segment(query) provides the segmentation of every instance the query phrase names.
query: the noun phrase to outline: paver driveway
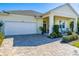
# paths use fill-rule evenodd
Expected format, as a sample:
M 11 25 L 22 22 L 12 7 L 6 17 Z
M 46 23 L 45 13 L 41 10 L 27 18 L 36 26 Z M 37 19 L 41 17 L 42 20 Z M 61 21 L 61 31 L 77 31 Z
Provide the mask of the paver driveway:
M 13 43 L 14 45 L 12 46 L 37 46 L 50 43 L 56 41 L 60 39 L 51 39 L 46 37 L 48 36 L 42 35 L 16 35 L 18 36 L 13 36 L 14 40 Z
M 63 43 L 60 43 L 61 38 L 60 40 L 58 39 L 58 40 L 56 39 L 53 40 L 52 42 L 46 44 L 46 43 L 42 44 L 41 45 L 39 44 L 40 45 L 34 46 L 35 44 L 33 46 L 29 46 L 27 45 L 27 46 L 18 46 L 18 44 L 16 44 L 16 46 L 13 46 L 14 38 L 12 37 L 11 38 L 7 38 L 3 42 L 2 46 L 0 47 L 0 55 L 5 56 L 9 55 L 9 56 L 11 55 L 11 56 L 16 56 L 19 55 L 19 56 L 71 56 L 71 55 L 79 55 L 79 48 L 77 48 L 68 44 L 63 44 Z M 37 35 L 38 37 L 41 37 L 39 35 Z M 33 37 L 35 36 L 36 39 L 36 36 L 34 35 Z M 51 41 L 51 39 L 49 39 Z M 23 43 L 22 45 L 24 45 Z M 30 40 L 30 39 L 27 39 Z M 48 40 L 46 42 L 48 41 Z M 29 37 L 29 36 L 28 36 Z M 18 38 L 18 37 L 17 37 Z M 19 39 L 18 39 L 19 40 Z M 27 40 L 26 40 L 27 41 Z M 55 41 L 56 40 L 56 41 Z M 33 43 L 32 44 L 33 44 Z

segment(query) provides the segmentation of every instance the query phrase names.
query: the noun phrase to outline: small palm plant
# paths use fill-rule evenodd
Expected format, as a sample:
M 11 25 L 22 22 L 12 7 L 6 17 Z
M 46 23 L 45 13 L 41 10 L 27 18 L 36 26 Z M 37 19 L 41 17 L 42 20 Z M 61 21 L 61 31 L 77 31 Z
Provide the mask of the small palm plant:
M 41 32 L 42 36 L 44 33 L 44 27 L 40 26 L 39 28 Z
M 0 32 L 1 32 L 3 24 L 2 20 L 0 23 Z

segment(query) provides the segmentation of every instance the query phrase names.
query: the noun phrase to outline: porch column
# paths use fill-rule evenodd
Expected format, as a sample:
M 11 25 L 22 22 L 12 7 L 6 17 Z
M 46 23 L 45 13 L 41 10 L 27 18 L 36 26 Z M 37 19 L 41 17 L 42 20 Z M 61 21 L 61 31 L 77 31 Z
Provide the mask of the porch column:
M 53 29 L 54 21 L 54 15 L 51 13 L 49 16 L 49 34 L 52 33 Z
M 78 20 L 77 16 L 74 20 L 74 32 L 77 32 L 78 28 L 77 30 L 77 20 Z

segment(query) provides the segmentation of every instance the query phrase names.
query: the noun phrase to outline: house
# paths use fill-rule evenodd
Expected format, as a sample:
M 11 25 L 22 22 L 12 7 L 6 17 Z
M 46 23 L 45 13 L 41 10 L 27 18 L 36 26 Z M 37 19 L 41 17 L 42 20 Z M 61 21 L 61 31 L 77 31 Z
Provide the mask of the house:
M 56 7 L 56 8 L 49 11 L 45 14 L 43 16 L 43 20 L 48 20 L 46 22 L 50 23 L 48 24 L 49 34 L 54 30 L 52 30 L 53 26 L 54 25 L 59 25 L 59 31 L 62 32 L 61 29 L 65 31 L 68 29 L 70 29 L 70 23 L 73 22 L 74 23 L 73 27 L 73 31 L 76 32 L 77 32 L 77 24 L 78 16 L 77 12 L 73 9 L 71 5 L 67 3 L 67 4 L 62 5 L 58 7 Z M 62 26 L 63 27 L 60 26 L 61 24 Z
M 40 26 L 43 26 L 45 28 L 45 32 L 49 34 L 53 32 L 53 26 L 55 25 L 59 25 L 59 30 L 60 32 L 65 31 L 69 29 L 70 29 L 70 23 L 73 22 L 74 26 L 73 27 L 73 31 L 76 32 L 77 32 L 77 25 L 78 15 L 76 11 L 74 10 L 70 4 L 64 4 L 64 5 L 57 7 L 56 8 L 51 10 L 46 13 L 43 14 L 35 11 L 29 10 L 20 10 L 8 11 L 4 11 L 1 13 L 0 14 L 0 20 L 3 21 L 3 25 L 4 23 L 3 27 L 3 31 L 5 35 L 17 35 L 32 34 L 40 34 L 41 33 L 39 29 Z

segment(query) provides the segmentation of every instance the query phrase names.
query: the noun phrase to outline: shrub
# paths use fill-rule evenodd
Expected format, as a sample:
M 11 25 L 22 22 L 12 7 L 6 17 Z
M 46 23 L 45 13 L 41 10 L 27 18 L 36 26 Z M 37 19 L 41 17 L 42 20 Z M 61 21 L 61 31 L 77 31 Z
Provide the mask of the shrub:
M 65 36 L 63 37 L 62 42 L 66 42 L 67 43 L 78 39 L 78 35 L 74 34 L 71 35 L 67 36 Z
M 65 36 L 62 38 L 62 42 L 68 43 L 70 40 L 71 39 L 67 36 Z
M 4 26 L 3 25 L 2 21 L 1 23 L 0 21 L 0 27 Z
M 52 36 L 52 38 L 56 38 L 57 36 L 58 35 L 54 32 L 49 35 Z
M 76 33 L 79 35 L 79 34 L 78 30 Z
M 58 37 L 62 37 L 63 35 L 60 33 L 57 34 Z
M 46 37 L 51 38 L 53 37 L 49 35 Z
M 49 38 L 55 38 L 56 37 L 56 33 L 55 32 L 51 33 L 48 37 Z
M 4 37 L 3 33 L 0 32 L 0 47 L 3 41 Z
M 51 38 L 55 38 L 62 37 L 61 33 L 56 34 L 58 33 L 55 32 L 53 32 L 47 37 Z
M 54 25 L 53 30 L 53 32 L 47 37 L 51 38 L 55 38 L 62 37 L 62 35 L 59 31 L 59 25 Z
M 75 36 L 71 35 L 69 37 L 70 41 L 74 41 L 75 40 Z
M 39 28 L 41 32 L 41 34 L 44 34 L 45 30 L 45 28 L 40 26 Z
M 71 20 L 70 27 L 71 31 L 73 31 L 74 26 L 74 22 L 72 21 Z
M 78 39 L 78 35 L 77 34 L 73 34 L 72 36 L 74 40 L 77 40 Z
M 72 33 L 73 32 L 69 31 L 68 30 L 67 35 L 72 35 Z
M 54 25 L 53 30 L 53 32 L 59 33 L 59 25 Z

